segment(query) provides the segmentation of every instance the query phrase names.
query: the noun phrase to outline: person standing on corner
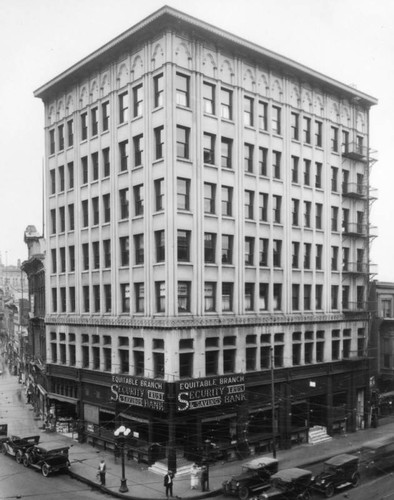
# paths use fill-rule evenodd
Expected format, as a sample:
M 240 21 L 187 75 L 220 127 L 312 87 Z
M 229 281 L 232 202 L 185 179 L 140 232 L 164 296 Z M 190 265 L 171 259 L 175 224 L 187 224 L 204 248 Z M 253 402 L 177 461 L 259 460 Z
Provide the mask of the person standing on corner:
M 164 477 L 164 483 L 166 495 L 167 498 L 169 498 L 169 496 L 173 497 L 173 481 L 174 475 L 172 471 L 168 470 L 167 474 Z
M 199 469 L 196 463 L 194 463 L 191 468 L 191 489 L 196 489 L 198 488 L 199 478 Z
M 203 465 L 201 475 L 201 481 L 202 491 L 209 491 L 209 471 L 207 465 Z
M 100 481 L 100 484 L 104 486 L 105 484 L 106 468 L 106 464 L 104 459 L 102 459 L 99 465 L 98 470 L 99 477 Z

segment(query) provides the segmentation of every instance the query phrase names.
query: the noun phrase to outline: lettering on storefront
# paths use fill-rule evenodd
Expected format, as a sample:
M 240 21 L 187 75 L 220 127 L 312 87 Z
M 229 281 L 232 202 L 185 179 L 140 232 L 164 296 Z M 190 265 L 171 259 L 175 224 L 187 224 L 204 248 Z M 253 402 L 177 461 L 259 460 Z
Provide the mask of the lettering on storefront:
M 164 381 L 153 380 L 129 376 L 113 375 L 112 377 L 111 394 L 111 401 L 117 402 L 129 405 L 152 409 L 158 411 L 166 411 L 165 396 L 165 385 Z
M 177 384 L 177 410 L 182 411 L 191 410 L 208 407 L 239 403 L 245 400 L 245 381 L 243 373 L 238 375 L 228 376 L 182 381 Z

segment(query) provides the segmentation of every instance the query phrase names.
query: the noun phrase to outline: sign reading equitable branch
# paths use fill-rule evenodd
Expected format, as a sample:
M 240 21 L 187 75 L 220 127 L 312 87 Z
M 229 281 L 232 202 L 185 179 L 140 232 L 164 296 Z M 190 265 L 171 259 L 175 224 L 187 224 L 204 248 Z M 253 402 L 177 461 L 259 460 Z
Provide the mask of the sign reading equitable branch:
M 112 375 L 111 396 L 111 401 L 115 401 L 129 405 L 147 408 L 159 411 L 166 411 L 165 396 L 165 382 L 160 380 L 148 379 L 124 375 Z
M 237 403 L 241 402 L 245 400 L 245 379 L 243 374 L 216 377 L 201 379 L 193 379 L 177 382 L 177 410 L 182 411 L 198 409 L 206 407 L 218 406 Z

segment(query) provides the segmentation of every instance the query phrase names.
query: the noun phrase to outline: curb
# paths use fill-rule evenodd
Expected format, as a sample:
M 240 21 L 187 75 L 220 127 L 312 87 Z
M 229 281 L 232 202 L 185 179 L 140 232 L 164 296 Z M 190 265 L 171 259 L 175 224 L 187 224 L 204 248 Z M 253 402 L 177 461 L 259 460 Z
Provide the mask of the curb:
M 157 497 L 153 498 L 128 495 L 113 490 L 101 485 L 96 482 L 84 477 L 69 470 L 69 474 L 72 478 L 88 485 L 92 488 L 96 489 L 114 497 L 123 499 L 132 500 L 158 500 Z M 190 497 L 182 497 L 175 494 L 174 498 L 179 499 L 185 498 L 186 499 L 198 500 L 212 497 L 220 495 L 222 492 L 222 488 L 213 490 Z

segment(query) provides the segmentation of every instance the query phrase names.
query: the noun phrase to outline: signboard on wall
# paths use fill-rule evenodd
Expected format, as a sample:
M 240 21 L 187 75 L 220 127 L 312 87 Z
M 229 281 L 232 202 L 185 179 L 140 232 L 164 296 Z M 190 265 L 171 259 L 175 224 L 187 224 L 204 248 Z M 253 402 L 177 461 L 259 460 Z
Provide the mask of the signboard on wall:
M 222 376 L 199 379 L 190 379 L 177 382 L 176 386 L 177 408 L 178 411 L 194 410 L 202 408 L 219 406 L 239 403 L 245 401 L 245 378 L 244 374 L 235 374 L 237 375 Z
M 124 375 L 116 375 L 112 375 L 111 394 L 111 401 L 127 404 L 128 405 L 141 407 L 159 411 L 166 411 L 165 394 L 166 385 L 164 381 L 160 380 Z

